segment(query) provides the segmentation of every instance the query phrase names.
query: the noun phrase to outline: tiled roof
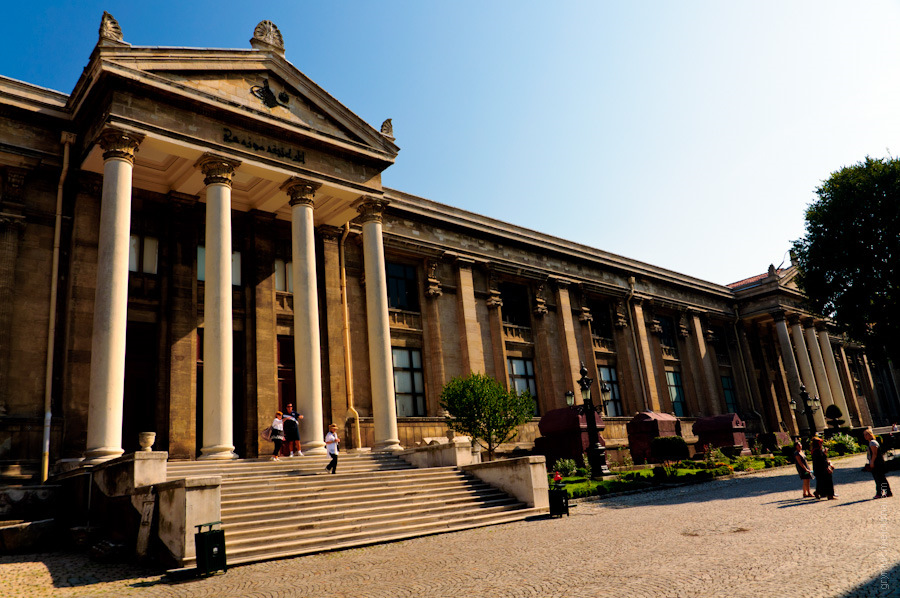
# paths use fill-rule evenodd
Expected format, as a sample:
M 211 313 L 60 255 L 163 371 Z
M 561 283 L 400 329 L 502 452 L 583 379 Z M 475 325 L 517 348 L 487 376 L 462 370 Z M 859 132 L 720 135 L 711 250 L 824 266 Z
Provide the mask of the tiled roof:
M 765 279 L 770 275 L 766 272 L 752 277 L 728 284 L 726 286 L 731 289 L 735 290 L 743 287 L 750 286 L 761 281 Z M 777 269 L 776 272 L 778 275 L 786 270 L 782 268 L 783 269 Z

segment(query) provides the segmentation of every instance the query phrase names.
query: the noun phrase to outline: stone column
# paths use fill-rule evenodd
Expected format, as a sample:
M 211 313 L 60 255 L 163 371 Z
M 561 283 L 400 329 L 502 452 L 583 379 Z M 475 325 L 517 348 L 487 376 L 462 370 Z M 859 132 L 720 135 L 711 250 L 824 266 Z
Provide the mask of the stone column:
M 104 169 L 99 230 L 97 275 L 92 336 L 87 440 L 85 456 L 86 462 L 93 463 L 107 460 L 122 455 L 122 434 L 128 287 L 128 276 L 132 181 L 134 154 L 143 137 L 115 129 L 106 129 L 100 135 L 98 141 L 103 151 Z
M 344 430 L 348 416 L 349 399 L 346 381 L 348 365 L 345 360 L 343 331 L 344 317 L 342 296 L 340 246 L 343 229 L 336 227 L 322 225 L 317 228 L 322 244 L 322 270 L 316 277 L 323 281 L 324 297 L 324 331 L 327 369 L 326 377 L 323 381 L 323 392 L 327 388 L 328 405 L 323 402 L 324 422 L 335 423 L 339 430 Z M 350 448 L 352 443 L 346 442 L 346 448 Z
M 489 322 L 494 365 L 494 376 L 502 384 L 505 389 L 509 391 L 508 358 L 505 341 L 502 311 L 503 303 L 497 280 L 492 270 L 489 281 L 489 296 L 486 302 L 489 313 Z
M 824 321 L 816 321 L 815 328 L 821 353 L 823 358 L 827 378 L 833 402 L 841 411 L 848 426 L 850 423 L 848 407 L 844 393 L 841 384 L 833 349 L 827 332 L 827 328 Z
M 472 269 L 473 261 L 460 257 L 457 261 L 458 292 L 457 290 L 459 329 L 461 333 L 460 344 L 463 363 L 463 373 L 467 375 L 471 373 L 485 373 L 484 355 L 480 327 L 478 322 Z
M 872 426 L 873 422 L 865 401 L 860 399 L 856 391 L 854 380 L 849 361 L 849 357 L 845 350 L 843 341 L 839 346 L 839 371 L 844 387 L 846 391 L 845 395 L 848 406 L 857 417 L 857 421 L 860 425 L 867 426 Z
M 594 381 L 591 386 L 591 396 L 595 398 L 595 404 L 600 405 L 602 400 L 602 394 L 600 391 L 600 378 L 595 349 L 593 343 L 592 327 L 593 315 L 588 307 L 582 306 L 578 318 L 580 324 L 579 328 L 581 340 L 582 350 L 585 357 L 585 365 L 588 369 L 588 376 L 593 378 Z M 577 376 L 575 376 L 575 380 L 580 379 L 580 368 Z M 575 392 L 575 388 L 569 389 Z
M 578 354 L 576 334 L 572 314 L 571 302 L 569 292 L 569 282 L 561 279 L 555 279 L 558 326 L 558 340 L 561 357 L 566 373 L 564 384 L 566 391 L 575 391 L 577 381 L 581 376 L 580 371 L 581 361 Z M 592 359 L 593 353 L 587 355 L 585 364 L 588 369 L 589 375 L 594 380 L 592 392 L 596 404 L 600 404 L 599 383 L 597 372 L 596 359 Z
M 322 394 L 320 340 L 315 251 L 315 234 L 313 214 L 315 190 L 321 185 L 293 177 L 283 187 L 290 197 L 292 217 L 292 259 L 295 371 L 297 410 L 305 416 L 301 428 L 301 449 L 310 454 L 325 454 Z
M 824 410 L 834 403 L 828 378 L 827 377 L 824 360 L 814 326 L 814 322 L 813 318 L 806 318 L 802 320 L 805 334 L 805 338 L 809 352 L 821 404 L 824 419 Z
M 777 334 L 782 356 L 782 361 L 787 379 L 789 391 L 791 396 L 798 404 L 798 411 L 803 409 L 799 395 L 801 383 L 801 378 L 787 326 L 785 319 L 785 312 L 780 310 L 772 314 L 775 321 Z M 805 427 L 805 415 L 800 421 L 801 427 Z
M 796 358 L 802 380 L 807 392 L 810 397 L 819 397 L 819 390 L 817 386 L 815 377 L 800 322 L 800 316 L 796 314 L 791 314 L 786 317 L 791 327 L 791 333 L 795 350 L 794 354 Z M 823 409 L 819 408 L 813 415 L 817 430 L 824 429 L 825 425 L 823 413 Z M 798 404 L 798 409 L 802 411 L 806 407 L 802 405 L 798 394 L 795 398 Z M 803 422 L 806 418 L 805 414 Z
M 366 303 L 374 431 L 374 451 L 392 451 L 401 449 L 398 434 L 390 334 L 386 274 L 382 230 L 382 217 L 388 201 L 380 198 L 366 197 L 356 206 L 361 216 L 366 287 Z
M 443 350 L 442 331 L 440 319 L 440 304 L 442 293 L 441 283 L 436 274 L 438 264 L 437 260 L 429 259 L 425 263 L 426 280 L 423 331 L 423 338 L 427 351 L 425 360 L 426 370 L 426 379 L 428 383 L 427 400 L 427 415 L 431 416 L 440 415 L 442 411 L 440 407 L 440 395 L 445 381 L 445 372 L 443 358 Z
M 636 336 L 636 350 L 643 389 L 647 393 L 644 408 L 654 412 L 661 412 L 661 406 L 656 384 L 653 374 L 653 366 L 649 340 L 642 307 L 639 299 L 632 303 L 634 332 Z
M 231 196 L 232 175 L 241 162 L 206 154 L 196 164 L 205 176 L 206 192 L 205 288 L 204 297 L 204 354 L 202 411 L 203 417 L 200 459 L 223 460 L 236 458 L 233 442 L 233 338 L 232 271 Z
M 701 374 L 703 382 L 697 386 L 704 388 L 706 415 L 712 416 L 724 412 L 724 400 L 720 396 L 721 381 L 719 379 L 717 368 L 714 361 L 714 356 L 707 343 L 706 330 L 702 323 L 698 314 L 694 312 L 689 312 L 690 324 L 696 351 L 699 358 Z

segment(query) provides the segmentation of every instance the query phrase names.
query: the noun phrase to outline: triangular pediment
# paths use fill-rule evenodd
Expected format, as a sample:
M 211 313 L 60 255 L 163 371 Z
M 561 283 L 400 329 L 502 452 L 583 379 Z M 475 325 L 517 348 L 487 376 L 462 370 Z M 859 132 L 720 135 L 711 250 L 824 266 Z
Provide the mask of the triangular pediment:
M 168 95 L 173 95 L 230 111 L 239 111 L 252 118 L 260 118 L 272 124 L 296 131 L 311 133 L 325 141 L 345 142 L 349 147 L 376 152 L 392 161 L 399 150 L 391 137 L 372 127 L 297 69 L 280 54 L 257 50 L 236 50 L 134 47 L 130 46 L 98 46 L 87 69 L 72 95 L 72 109 L 77 110 L 79 101 L 87 96 L 90 87 L 103 78 L 120 77 Z

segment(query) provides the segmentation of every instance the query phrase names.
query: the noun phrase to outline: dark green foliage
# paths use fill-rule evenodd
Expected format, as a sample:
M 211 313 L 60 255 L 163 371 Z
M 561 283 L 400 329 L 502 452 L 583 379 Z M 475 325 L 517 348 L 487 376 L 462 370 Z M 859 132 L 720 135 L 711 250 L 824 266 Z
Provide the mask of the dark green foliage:
M 668 437 L 656 437 L 651 442 L 651 455 L 654 462 L 659 463 L 663 463 L 669 465 L 675 462 L 688 458 L 689 454 L 689 450 L 687 445 L 683 438 L 679 436 L 670 436 Z
M 841 427 L 846 422 L 842 418 L 843 414 L 837 405 L 831 404 L 825 410 L 824 415 L 827 420 L 829 425 L 836 429 Z
M 474 373 L 466 377 L 457 377 L 450 380 L 444 387 L 441 394 L 440 406 L 449 413 L 445 420 L 447 426 L 456 432 L 473 437 L 473 442 L 479 440 L 487 447 L 488 459 L 492 459 L 494 452 L 499 445 L 516 437 L 516 428 L 531 418 L 534 412 L 534 402 L 530 394 L 526 391 L 520 394 L 513 391 L 507 391 L 500 382 L 484 374 Z
M 885 348 L 894 357 L 900 355 L 900 314 L 898 310 L 900 279 L 900 158 L 875 159 L 867 157 L 863 162 L 835 171 L 816 191 L 818 198 L 806 211 L 806 235 L 792 244 L 800 274 L 800 283 L 808 296 L 813 310 L 835 319 L 853 339 L 866 343 L 870 351 Z

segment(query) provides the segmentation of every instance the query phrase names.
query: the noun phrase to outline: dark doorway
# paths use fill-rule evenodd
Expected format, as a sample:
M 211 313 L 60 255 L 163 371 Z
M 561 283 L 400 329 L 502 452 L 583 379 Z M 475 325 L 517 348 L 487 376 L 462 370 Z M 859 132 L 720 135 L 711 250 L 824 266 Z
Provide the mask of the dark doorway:
M 233 331 L 233 352 L 232 409 L 232 441 L 235 446 L 235 452 L 240 457 L 245 457 L 247 453 L 245 437 L 246 418 L 245 345 L 245 334 L 241 331 Z M 204 441 L 203 436 L 203 373 L 204 329 L 198 329 L 197 379 L 196 384 L 197 391 L 196 398 L 196 456 L 200 456 Z
M 156 432 L 155 410 L 157 383 L 158 332 L 156 323 L 136 322 L 132 321 L 127 323 L 124 387 L 123 433 L 122 446 L 126 453 L 139 450 L 138 433 L 147 431 Z

